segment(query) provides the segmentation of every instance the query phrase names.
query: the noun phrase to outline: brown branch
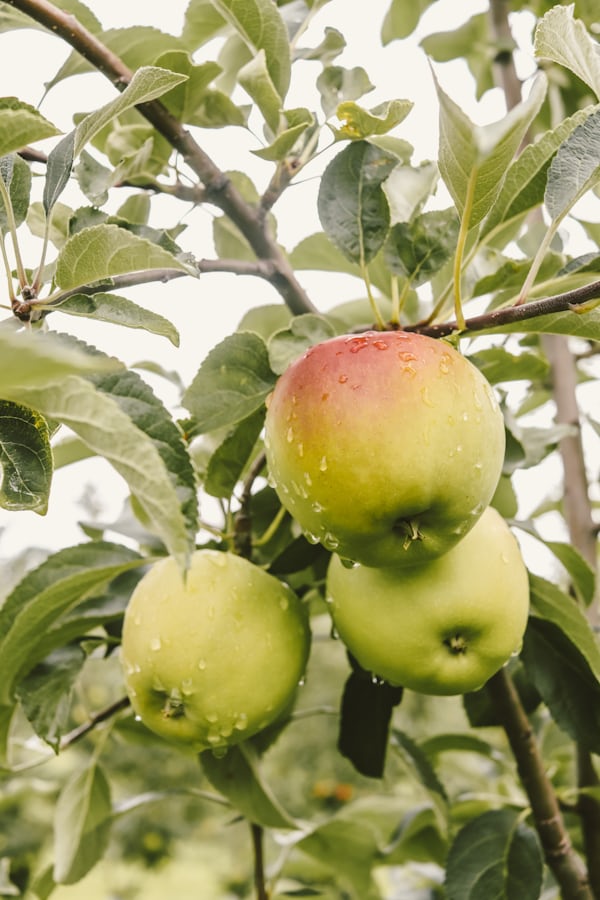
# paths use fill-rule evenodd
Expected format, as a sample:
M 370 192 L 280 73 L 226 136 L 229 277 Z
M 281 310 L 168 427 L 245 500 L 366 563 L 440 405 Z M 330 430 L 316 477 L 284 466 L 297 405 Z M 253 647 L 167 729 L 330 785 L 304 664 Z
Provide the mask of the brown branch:
M 84 737 L 100 724 L 128 707 L 130 702 L 128 697 L 123 697 L 97 713 L 91 716 L 89 720 L 62 737 L 60 744 L 60 748 L 61 752 Z
M 136 106 L 141 113 L 182 157 L 203 184 L 206 201 L 216 206 L 235 223 L 259 258 L 271 261 L 276 269 L 271 282 L 294 314 L 316 311 L 306 293 L 297 280 L 290 264 L 268 227 L 267 222 L 260 210 L 246 202 L 231 182 L 182 125 L 158 99 Z M 95 36 L 81 25 L 74 16 L 66 13 L 46 0 L 6 0 L 9 4 L 32 18 L 60 37 L 110 80 L 118 90 L 123 90 L 133 77 L 132 71 Z
M 585 868 L 572 846 L 559 806 L 554 788 L 546 773 L 543 760 L 529 721 L 513 683 L 507 671 L 503 669 L 488 681 L 487 685 L 513 753 L 521 781 L 528 796 L 536 829 L 539 835 L 546 861 L 560 887 L 562 900 L 594 900 Z
M 466 326 L 461 333 L 465 334 L 485 331 L 502 326 L 525 321 L 549 314 L 569 311 L 576 314 L 578 307 L 592 300 L 600 298 L 600 281 L 596 281 L 582 287 L 546 298 L 529 302 L 521 305 L 503 308 L 466 319 Z M 438 338 L 454 334 L 460 330 L 456 321 L 426 325 L 420 324 L 403 326 L 405 331 L 414 331 Z M 578 314 L 585 315 L 583 309 Z

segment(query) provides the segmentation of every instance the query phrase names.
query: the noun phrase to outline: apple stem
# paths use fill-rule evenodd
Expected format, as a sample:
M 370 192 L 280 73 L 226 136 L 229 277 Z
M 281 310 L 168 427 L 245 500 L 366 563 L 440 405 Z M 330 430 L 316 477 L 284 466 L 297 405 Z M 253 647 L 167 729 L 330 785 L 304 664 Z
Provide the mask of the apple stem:
M 423 534 L 420 532 L 417 521 L 412 519 L 405 520 L 401 519 L 396 521 L 394 525 L 394 530 L 405 535 L 403 545 L 403 547 L 406 551 L 414 541 L 419 541 L 423 540 Z
M 251 822 L 250 824 L 253 848 L 254 852 L 254 879 L 256 891 L 256 900 L 268 900 L 269 896 L 266 885 L 264 866 L 264 830 L 262 826 Z

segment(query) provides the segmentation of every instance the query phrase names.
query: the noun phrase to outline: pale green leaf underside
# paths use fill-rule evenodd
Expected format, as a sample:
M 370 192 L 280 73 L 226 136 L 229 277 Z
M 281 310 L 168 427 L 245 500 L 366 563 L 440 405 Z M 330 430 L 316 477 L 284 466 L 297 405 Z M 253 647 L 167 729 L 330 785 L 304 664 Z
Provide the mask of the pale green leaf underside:
M 65 244 L 57 262 L 56 273 L 56 284 L 64 290 L 71 290 L 80 286 L 103 280 L 111 276 L 154 269 L 165 269 L 178 270 L 191 273 L 190 267 L 181 262 L 174 256 L 154 243 L 139 237 L 115 225 L 102 224 L 87 228 L 73 235 Z
M 85 117 L 77 126 L 74 148 L 74 158 L 78 156 L 84 146 L 106 125 L 116 117 L 134 106 L 157 98 L 187 79 L 188 75 L 172 72 L 163 68 L 146 66 L 137 70 L 129 85 L 118 97 L 101 108 Z
M 550 165 L 544 200 L 553 221 L 561 220 L 572 207 L 600 178 L 600 111 L 596 111 L 577 127 L 559 148 Z
M 169 551 L 184 565 L 190 551 L 190 538 L 188 527 L 182 508 L 178 488 L 152 440 L 136 425 L 111 396 L 100 391 L 90 382 L 77 376 L 69 376 L 59 384 L 43 388 L 25 390 L 19 393 L 23 402 L 70 427 L 93 451 L 107 459 L 127 483 L 148 517 L 150 529 L 162 539 Z
M 551 60 L 569 69 L 594 91 L 600 100 L 600 56 L 597 42 L 591 38 L 583 22 L 573 18 L 575 3 L 567 6 L 557 5 L 552 7 L 539 22 L 536 29 L 534 43 L 534 51 L 537 58 Z
M 140 329 L 168 338 L 175 347 L 179 346 L 179 333 L 173 324 L 165 317 L 144 308 L 124 297 L 109 293 L 96 293 L 90 296 L 83 294 L 77 294 L 70 297 L 56 308 L 62 312 L 71 315 L 91 318 L 101 321 L 131 328 Z
M 291 72 L 290 52 L 287 28 L 276 5 L 270 0 L 213 0 L 214 5 L 218 11 L 235 29 L 254 55 L 264 49 L 267 68 L 275 89 L 283 101 L 289 87 Z
M 14 98 L 0 98 L 0 158 L 25 146 L 46 138 L 58 135 L 60 131 L 34 108 Z
M 439 162 L 440 172 L 461 216 L 467 215 L 469 227 L 477 225 L 491 209 L 501 189 L 508 168 L 530 123 L 539 110 L 546 92 L 546 77 L 541 74 L 536 77 L 527 99 L 514 108 L 501 120 L 485 126 L 474 125 L 457 104 L 436 84 L 440 107 L 440 131 Z
M 0 397 L 19 400 L 20 388 L 30 388 L 60 380 L 69 374 L 111 370 L 122 365 L 115 360 L 104 357 L 91 356 L 72 347 L 66 347 L 62 341 L 51 334 L 0 331 L 0 356 L 2 363 L 0 370 Z
M 46 514 L 53 469 L 53 463 L 47 423 L 38 413 L 18 403 L 0 400 L 0 466 L 2 470 L 0 489 L 0 507 L 11 510 L 32 510 L 40 514 Z

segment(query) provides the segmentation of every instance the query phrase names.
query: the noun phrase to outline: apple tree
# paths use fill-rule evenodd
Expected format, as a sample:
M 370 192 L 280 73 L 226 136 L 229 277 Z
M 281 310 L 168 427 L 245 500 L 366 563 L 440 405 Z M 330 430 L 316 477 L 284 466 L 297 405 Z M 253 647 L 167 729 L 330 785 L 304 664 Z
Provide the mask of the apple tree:
M 492 0 L 444 19 L 444 0 L 383 0 L 360 9 L 334 0 L 189 0 L 180 24 L 161 8 L 162 25 L 106 26 L 99 3 L 6 0 L 0 3 L 0 40 L 5 51 L 24 30 L 49 52 L 26 63 L 39 80 L 36 106 L 6 77 L 0 101 L 0 220 L 5 314 L 0 323 L 0 500 L 4 539 L 17 524 L 44 516 L 54 539 L 45 547 L 28 535 L 18 551 L 0 549 L 0 897 L 155 896 L 205 897 L 505 900 L 600 898 L 600 657 L 597 589 L 600 288 L 600 17 L 592 1 Z M 376 86 L 348 33 L 359 15 L 390 63 Z M 408 47 L 420 54 L 435 100 L 420 110 Z M 419 116 L 439 129 L 429 159 L 417 151 L 410 121 Z M 95 507 L 91 476 L 102 494 L 125 492 L 122 510 L 106 518 Z M 233 307 L 241 313 L 198 354 L 206 336 Z M 87 106 L 86 85 L 103 85 L 105 102 Z M 470 665 L 468 678 L 443 667 Z M 47 113 L 55 94 L 71 99 Z M 455 93 L 448 72 L 462 73 Z

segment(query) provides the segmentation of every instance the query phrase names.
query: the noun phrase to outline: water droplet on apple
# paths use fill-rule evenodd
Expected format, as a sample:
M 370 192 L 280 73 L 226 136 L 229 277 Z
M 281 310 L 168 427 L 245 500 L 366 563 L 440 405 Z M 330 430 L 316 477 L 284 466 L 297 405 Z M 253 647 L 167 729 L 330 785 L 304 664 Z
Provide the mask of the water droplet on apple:
M 288 609 L 289 605 L 289 600 L 286 596 L 282 597 L 279 604 L 281 609 L 285 611 L 286 610 Z
M 480 462 L 478 462 L 474 464 L 474 469 L 479 472 L 482 471 L 483 467 L 482 463 Z
M 439 369 L 442 374 L 448 374 L 450 370 L 449 364 L 450 358 L 448 354 L 443 354 L 441 360 L 439 364 Z
M 427 387 L 421 388 L 420 393 L 423 403 L 430 408 L 434 408 L 435 404 L 433 403 L 429 394 L 429 391 Z
M 332 625 L 330 632 L 330 638 L 333 640 L 339 640 L 340 638 L 339 634 L 336 629 L 334 625 Z
M 269 471 L 267 478 L 267 483 L 270 488 L 275 489 L 277 488 L 277 484 L 276 480 L 271 471 Z
M 156 637 L 151 639 L 150 644 L 150 649 L 153 651 L 158 651 L 160 650 L 162 645 L 160 637 Z
M 313 532 L 307 531 L 303 531 L 304 536 L 308 542 L 315 545 L 319 543 L 319 539 L 318 535 L 314 534 Z
M 456 452 L 460 454 L 463 450 L 463 449 L 462 445 L 458 444 L 456 448 Z
M 138 614 L 137 613 L 134 617 L 133 621 L 134 625 L 138 626 L 141 625 L 141 616 Z
M 373 345 L 376 349 L 381 350 L 388 350 L 388 344 L 381 340 L 377 340 L 373 342 Z
M 209 744 L 216 745 L 221 743 L 222 739 L 220 733 L 216 732 L 210 732 L 207 736 L 207 740 Z M 213 752 L 214 754 L 214 749 Z
M 227 754 L 228 748 L 224 746 L 219 747 L 213 747 L 211 750 L 212 755 L 217 759 L 223 759 Z
M 222 737 L 226 739 L 226 738 L 230 737 L 233 731 L 233 724 L 227 724 L 229 725 L 222 726 L 221 729 L 220 733 Z
M 181 691 L 184 696 L 190 696 L 193 692 L 193 681 L 190 677 L 182 680 Z
M 319 468 L 321 472 L 325 472 L 327 469 L 328 465 L 326 456 L 322 456 L 321 460 L 320 461 Z
M 248 725 L 248 716 L 243 713 L 238 715 L 233 727 L 237 730 L 242 731 L 246 729 Z
M 474 404 L 475 408 L 479 410 L 483 409 L 483 405 L 478 394 L 478 393 L 475 392 L 473 396 Z
M 467 412 L 465 410 L 462 415 L 462 421 L 466 422 L 469 421 L 469 416 Z
M 288 429 L 286 437 L 288 443 L 292 443 L 294 439 L 294 432 L 292 427 L 291 425 Z
M 305 456 L 304 455 L 304 446 L 302 442 L 299 442 L 297 446 L 298 455 L 301 457 Z
M 215 713 L 210 713 L 206 715 L 206 720 L 211 724 L 215 724 L 218 720 L 218 715 Z
M 344 374 L 341 374 L 338 379 L 338 380 L 340 384 L 344 384 L 347 383 L 348 379 L 348 375 Z
M 339 540 L 330 532 L 326 532 L 322 538 L 322 542 L 326 549 L 334 551 L 339 547 Z
M 309 472 L 304 472 L 304 478 L 308 486 L 312 486 L 312 479 Z
M 227 563 L 226 555 L 222 552 L 218 551 L 208 551 L 211 553 L 208 557 L 213 564 L 221 568 L 225 567 Z
M 137 722 L 142 722 L 142 717 L 138 714 L 137 713 L 134 717 L 134 720 Z
M 303 677 L 298 681 L 298 685 L 299 687 L 303 687 L 305 684 L 305 678 Z M 267 710 L 270 711 L 271 711 L 272 707 Z
M 204 671 L 206 668 L 206 662 L 204 659 L 200 659 L 198 662 L 197 666 L 199 670 Z

